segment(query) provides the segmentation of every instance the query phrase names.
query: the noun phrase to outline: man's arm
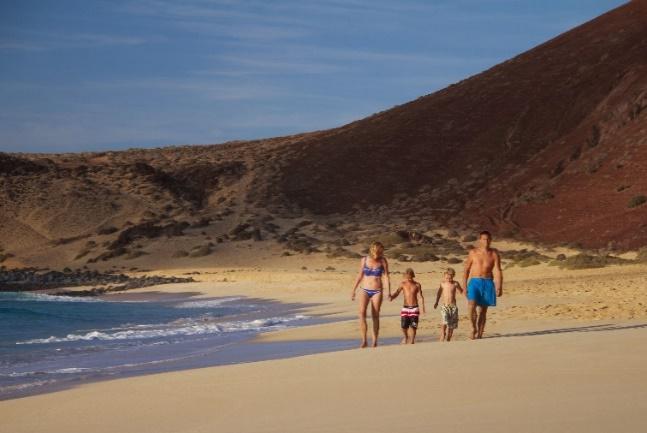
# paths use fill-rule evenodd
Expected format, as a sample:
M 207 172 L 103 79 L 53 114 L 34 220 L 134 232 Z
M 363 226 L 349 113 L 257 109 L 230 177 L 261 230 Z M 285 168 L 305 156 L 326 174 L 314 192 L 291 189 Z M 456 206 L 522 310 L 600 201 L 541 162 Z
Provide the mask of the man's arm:
M 473 261 L 472 256 L 472 251 L 469 251 L 468 256 L 465 262 L 464 266 L 464 270 L 462 284 L 463 287 L 467 288 L 467 284 L 472 264 Z
M 426 309 L 424 296 L 422 291 L 422 287 L 421 284 L 418 284 L 418 288 L 421 300 L 422 300 L 422 311 L 424 315 L 426 313 Z
M 501 262 L 500 257 L 498 251 L 495 251 L 495 262 L 493 271 L 497 297 L 502 296 L 503 284 L 503 278 L 501 266 Z

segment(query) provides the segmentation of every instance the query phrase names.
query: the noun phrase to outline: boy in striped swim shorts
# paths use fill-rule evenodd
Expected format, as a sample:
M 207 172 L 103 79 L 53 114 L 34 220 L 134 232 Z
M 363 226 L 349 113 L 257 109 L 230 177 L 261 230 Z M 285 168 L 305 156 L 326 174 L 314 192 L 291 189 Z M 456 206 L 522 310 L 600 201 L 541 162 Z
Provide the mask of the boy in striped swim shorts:
M 422 291 L 421 284 L 414 280 L 415 276 L 413 269 L 409 268 L 405 270 L 405 280 L 402 281 L 395 293 L 389 296 L 389 300 L 392 301 L 402 292 L 404 293 L 404 304 L 401 310 L 401 326 L 403 333 L 403 338 L 400 344 L 414 344 L 417 330 L 420 313 L 418 301 L 418 295 L 422 302 L 422 314 L 426 312 L 425 308 L 424 297 Z
M 443 302 L 441 309 L 441 316 L 442 320 L 440 341 L 450 341 L 452 337 L 454 329 L 458 328 L 458 309 L 456 303 L 456 292 L 465 293 L 460 284 L 453 279 L 455 275 L 455 270 L 451 268 L 447 268 L 443 275 L 443 278 L 438 289 L 434 309 L 438 307 L 439 302 L 442 296 Z

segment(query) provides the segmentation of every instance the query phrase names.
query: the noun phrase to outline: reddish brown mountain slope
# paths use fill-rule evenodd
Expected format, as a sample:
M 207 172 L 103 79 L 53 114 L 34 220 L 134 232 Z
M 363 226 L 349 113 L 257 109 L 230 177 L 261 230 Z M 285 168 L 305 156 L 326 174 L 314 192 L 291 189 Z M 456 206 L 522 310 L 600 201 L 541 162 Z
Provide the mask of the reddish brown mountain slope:
M 397 193 L 417 196 L 426 208 L 468 209 L 460 215 L 471 221 L 513 230 L 526 237 L 552 241 L 577 241 L 592 247 L 615 239 L 627 247 L 647 243 L 647 208 L 630 209 L 627 205 L 632 195 L 647 194 L 647 116 L 647 8 L 644 1 L 634 1 L 495 67 L 438 92 L 333 131 L 320 138 L 307 141 L 301 154 L 287 163 L 281 187 L 290 200 L 319 213 L 348 212 L 357 204 L 389 204 Z M 437 218 L 449 213 L 431 214 Z M 617 193 L 622 185 L 629 187 Z

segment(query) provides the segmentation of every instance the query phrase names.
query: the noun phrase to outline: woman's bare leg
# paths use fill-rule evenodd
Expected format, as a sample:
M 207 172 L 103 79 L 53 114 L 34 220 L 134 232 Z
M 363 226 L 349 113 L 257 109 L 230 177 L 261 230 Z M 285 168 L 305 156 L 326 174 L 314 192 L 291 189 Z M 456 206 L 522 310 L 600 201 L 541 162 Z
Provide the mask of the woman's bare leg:
M 367 308 L 370 301 L 368 295 L 361 288 L 358 296 L 359 312 L 358 316 L 359 318 L 360 329 L 361 341 L 360 348 L 365 348 L 367 345 L 367 320 L 366 322 Z
M 373 342 L 372 347 L 377 347 L 378 338 L 379 334 L 379 330 L 380 310 L 383 298 L 382 292 L 376 294 L 370 299 L 371 307 L 372 321 L 373 327 L 372 332 Z

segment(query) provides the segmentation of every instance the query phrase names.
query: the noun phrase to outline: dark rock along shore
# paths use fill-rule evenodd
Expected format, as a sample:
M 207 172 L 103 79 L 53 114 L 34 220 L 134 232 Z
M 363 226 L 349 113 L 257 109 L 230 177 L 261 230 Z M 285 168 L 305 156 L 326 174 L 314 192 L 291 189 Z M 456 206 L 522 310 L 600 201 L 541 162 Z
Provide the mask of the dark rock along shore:
M 78 270 L 69 272 L 51 271 L 44 272 L 33 268 L 23 268 L 10 270 L 0 269 L 0 291 L 28 291 L 80 286 L 98 286 L 91 289 L 79 291 L 60 291 L 53 293 L 57 295 L 78 296 L 92 296 L 115 291 L 121 291 L 161 284 L 195 282 L 193 278 L 151 276 L 131 277 L 121 273 L 103 273 L 96 271 L 82 271 Z

